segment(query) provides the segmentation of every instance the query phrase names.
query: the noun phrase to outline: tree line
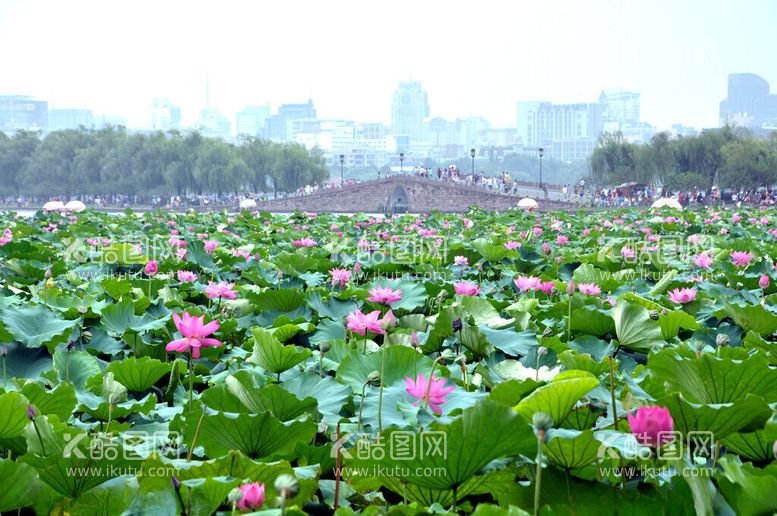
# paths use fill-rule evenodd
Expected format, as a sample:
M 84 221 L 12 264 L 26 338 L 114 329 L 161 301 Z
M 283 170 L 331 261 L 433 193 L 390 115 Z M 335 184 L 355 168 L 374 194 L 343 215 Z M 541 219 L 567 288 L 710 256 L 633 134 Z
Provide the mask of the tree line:
M 300 144 L 278 143 L 252 137 L 242 138 L 237 146 L 220 139 L 206 137 L 197 132 L 182 133 L 178 131 L 130 134 L 122 127 L 108 127 L 98 130 L 66 130 L 50 132 L 43 137 L 38 132 L 20 131 L 9 137 L 0 131 L 0 194 L 47 196 L 58 195 L 68 197 L 83 194 L 100 195 L 105 194 L 221 194 L 247 192 L 292 192 L 303 186 L 321 181 L 330 176 L 320 149 L 309 150 Z
M 748 131 L 725 127 L 717 130 L 706 130 L 697 136 L 673 138 L 668 132 L 656 133 L 648 144 L 636 144 L 627 142 L 621 133 L 606 133 L 600 136 L 597 146 L 589 159 L 590 174 L 595 184 L 602 186 L 613 186 L 631 182 L 664 186 L 665 191 L 674 191 L 700 189 L 709 191 L 712 186 L 742 190 L 771 186 L 777 184 L 777 131 L 773 132 L 765 139 L 754 138 Z

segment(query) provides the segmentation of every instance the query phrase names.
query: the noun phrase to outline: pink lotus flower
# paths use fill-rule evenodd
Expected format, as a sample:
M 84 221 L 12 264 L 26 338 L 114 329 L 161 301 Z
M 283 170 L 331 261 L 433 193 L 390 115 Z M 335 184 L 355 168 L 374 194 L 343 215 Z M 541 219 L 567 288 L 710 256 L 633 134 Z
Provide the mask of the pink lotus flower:
M 221 298 L 236 300 L 238 295 L 234 289 L 235 284 L 222 281 L 217 284 L 209 280 L 208 285 L 204 290 L 207 295 L 208 299 Z
M 455 255 L 454 260 L 455 265 L 468 266 L 468 258 L 465 256 L 456 256 Z
M 696 255 L 693 259 L 693 263 L 697 266 L 704 269 L 709 269 L 713 261 L 713 258 L 705 253 L 700 253 L 702 254 Z
M 186 248 L 179 248 L 176 252 L 176 256 L 181 260 L 185 260 L 187 255 L 188 249 Z
M 13 234 L 10 228 L 6 228 L 3 232 L 1 237 L 0 238 L 0 246 L 3 246 L 12 241 Z
M 575 290 L 575 284 L 573 280 L 570 280 L 567 286 L 567 291 L 566 289 L 567 294 L 571 296 L 574 294 Z
M 346 327 L 353 332 L 363 336 L 368 332 L 382 335 L 386 333 L 380 325 L 380 320 L 377 318 L 380 317 L 380 310 L 375 310 L 367 314 L 362 313 L 362 311 L 357 308 L 345 317 L 346 323 L 347 321 Z
M 237 504 L 237 507 L 242 510 L 251 510 L 260 507 L 265 502 L 265 487 L 264 483 L 260 484 L 256 482 L 241 485 L 240 489 L 242 493 L 242 497 Z
M 184 282 L 193 282 L 197 280 L 197 275 L 193 272 L 185 270 L 178 270 L 177 273 L 177 277 L 179 281 Z
M 552 281 L 548 281 L 546 282 L 541 282 L 538 288 L 538 290 L 542 291 L 544 294 L 549 295 L 551 294 L 555 287 L 555 283 Z
M 214 240 L 206 240 L 204 243 L 204 249 L 207 254 L 212 254 L 218 246 L 218 242 Z
M 631 432 L 634 434 L 637 440 L 641 445 L 655 448 L 661 445 L 672 441 L 674 437 L 671 433 L 674 429 L 672 416 L 667 408 L 659 407 L 642 407 L 637 410 L 636 415 L 628 414 L 627 418 Z
M 412 404 L 416 406 L 426 399 L 429 407 L 434 413 L 441 415 L 442 411 L 441 405 L 448 400 L 444 397 L 452 391 L 455 390 L 455 386 L 445 387 L 445 379 L 437 379 L 432 376 L 431 383 L 423 375 L 419 374 L 414 382 L 410 377 L 405 377 L 406 392 L 418 400 Z M 430 393 L 427 400 L 427 391 Z
M 144 273 L 148 276 L 152 277 L 156 275 L 158 271 L 158 264 L 155 260 L 151 260 L 146 263 L 146 264 L 144 268 Z
M 740 252 L 736 251 L 731 253 L 731 257 L 733 265 L 737 267 L 741 267 L 743 268 L 748 266 L 753 257 L 751 253 L 747 252 Z
M 352 312 L 346 316 L 347 326 L 348 329 L 360 335 L 364 336 L 368 332 L 379 334 L 386 334 L 380 324 L 379 317 L 381 312 L 378 310 L 373 311 L 368 314 L 364 314 L 357 308 Z
M 735 213 L 732 217 L 732 222 L 736 224 L 742 220 L 742 218 L 740 215 L 736 214 Z
M 675 303 L 681 304 L 685 304 L 691 302 L 696 299 L 697 291 L 695 288 L 681 288 L 683 289 L 676 288 L 668 293 L 669 300 Z
M 301 238 L 303 239 L 295 240 L 291 243 L 297 247 L 314 247 L 318 244 L 317 243 L 316 241 L 310 238 Z
M 601 292 L 601 288 L 597 285 L 593 283 L 580 283 L 576 286 L 580 292 L 587 295 L 599 295 Z
M 208 336 L 220 328 L 219 323 L 215 320 L 204 325 L 204 315 L 198 317 L 190 315 L 188 312 L 183 312 L 183 320 L 177 313 L 173 313 L 172 318 L 178 330 L 184 338 L 172 341 L 166 345 L 166 351 L 186 352 L 191 350 L 193 358 L 200 358 L 200 348 L 212 346 L 217 347 L 222 346 L 221 342 L 214 338 L 208 338 Z
M 541 281 L 540 278 L 531 276 L 528 277 L 524 276 L 520 276 L 514 280 L 515 285 L 523 292 L 540 288 Z
M 344 286 L 350 281 L 351 272 L 346 269 L 334 268 L 329 271 L 331 278 L 331 285 L 333 286 L 337 285 Z
M 636 255 L 634 250 L 631 248 L 624 246 L 620 251 L 622 256 L 626 259 L 634 259 Z
M 559 235 L 556 240 L 556 244 L 559 245 L 565 245 L 569 243 L 569 238 L 565 235 Z
M 759 282 L 759 287 L 763 289 L 767 289 L 769 287 L 770 283 L 770 279 L 768 275 L 765 274 L 760 277 Z
M 543 234 L 543 230 L 539 227 L 534 227 L 533 230 L 533 232 L 535 236 L 539 236 Z
M 391 309 L 389 309 L 382 319 L 379 320 L 380 327 L 385 331 L 387 331 L 395 327 L 398 321 L 396 317 Z
M 503 244 L 506 249 L 511 250 L 521 247 L 521 243 L 516 241 L 508 241 Z
M 462 281 L 454 284 L 454 289 L 456 294 L 466 296 L 477 296 L 480 291 L 479 287 L 476 283 L 472 283 L 467 281 Z
M 393 303 L 402 300 L 402 293 L 401 289 L 393 290 L 389 287 L 376 287 L 368 291 L 371 295 L 367 299 L 367 301 L 373 302 L 389 306 Z

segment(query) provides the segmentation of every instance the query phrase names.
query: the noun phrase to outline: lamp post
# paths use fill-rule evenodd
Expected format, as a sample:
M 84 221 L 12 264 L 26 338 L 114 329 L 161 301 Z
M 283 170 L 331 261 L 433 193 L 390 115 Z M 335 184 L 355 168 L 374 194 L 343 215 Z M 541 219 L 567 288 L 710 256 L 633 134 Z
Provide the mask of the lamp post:
M 474 165 L 476 153 L 476 149 L 474 148 L 473 147 L 470 151 L 470 153 L 472 161 L 472 174 L 473 180 L 474 182 L 475 171 L 475 167 Z
M 404 152 L 400 152 L 399 156 L 400 158 L 400 173 L 403 174 L 403 167 L 404 155 L 405 157 Z
M 341 186 L 345 185 L 344 184 L 344 177 L 343 173 L 344 159 L 345 158 L 344 154 L 340 154 L 339 156 L 341 168 Z
M 539 184 L 541 190 L 543 188 L 542 173 L 542 160 L 544 152 L 544 150 L 541 146 L 538 150 L 540 164 L 539 173 Z

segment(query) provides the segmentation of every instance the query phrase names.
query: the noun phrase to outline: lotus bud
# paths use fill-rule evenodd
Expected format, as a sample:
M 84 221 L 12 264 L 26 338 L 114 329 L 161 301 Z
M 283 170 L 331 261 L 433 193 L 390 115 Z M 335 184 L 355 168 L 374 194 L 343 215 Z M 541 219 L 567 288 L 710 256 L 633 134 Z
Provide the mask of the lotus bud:
M 284 474 L 277 477 L 274 484 L 275 489 L 279 492 L 284 499 L 288 500 L 296 496 L 299 491 L 299 485 L 297 479 L 289 474 Z
M 48 279 L 52 277 L 52 273 L 50 268 L 45 271 L 44 276 L 45 279 Z
M 175 490 L 178 491 L 180 488 L 180 483 L 179 479 L 175 476 L 173 475 L 171 478 L 171 482 Z
M 544 443 L 546 442 L 546 438 L 547 432 L 554 424 L 553 420 L 551 416 L 543 412 L 537 412 L 533 415 L 532 422 L 536 434 L 540 440 Z
M 719 347 L 723 347 L 728 345 L 730 341 L 730 338 L 728 334 L 723 333 L 719 333 L 716 337 L 716 345 Z
M 243 494 L 241 489 L 238 487 L 234 487 L 229 493 L 227 498 L 230 503 L 235 504 L 239 502 L 242 498 Z
M 543 332 L 543 337 L 551 337 L 553 334 L 553 330 L 550 328 L 545 328 L 545 329 Z
M 0 357 L 6 357 L 8 353 L 8 349 L 7 346 L 0 346 Z
M 410 336 L 410 343 L 412 347 L 416 348 L 420 347 L 420 340 L 416 332 L 413 332 Z
M 390 308 L 388 311 L 379 322 L 381 328 L 385 331 L 387 331 L 393 328 L 397 325 L 397 319 Z
M 548 348 L 544 346 L 540 346 L 537 351 L 537 353 L 539 357 L 543 357 L 547 355 L 548 353 Z
M 454 333 L 456 331 L 461 331 L 463 326 L 462 322 L 460 318 L 458 318 L 454 320 L 452 325 Z
M 654 320 L 654 321 L 659 319 L 659 316 L 660 314 L 658 310 L 651 310 L 650 309 L 649 314 L 650 319 Z
M 72 352 L 75 348 L 75 342 L 71 340 L 67 343 L 66 347 L 66 351 L 68 352 Z
M 34 420 L 36 416 L 37 417 L 38 413 L 34 406 L 32 404 L 28 404 L 27 411 L 27 416 L 30 420 Z
M 446 349 L 441 352 L 440 358 L 440 362 L 442 363 L 446 363 L 454 361 L 456 357 L 456 354 L 450 349 Z
M 331 344 L 327 341 L 322 341 L 319 345 L 319 350 L 322 354 L 326 353 L 331 350 Z
M 46 289 L 50 289 L 54 287 L 54 283 L 53 279 L 49 277 L 46 281 L 45 283 L 45 287 Z
M 379 372 L 377 371 L 373 371 L 371 372 L 370 372 L 367 378 L 367 383 L 372 386 L 375 387 L 379 387 L 381 384 L 381 377 Z

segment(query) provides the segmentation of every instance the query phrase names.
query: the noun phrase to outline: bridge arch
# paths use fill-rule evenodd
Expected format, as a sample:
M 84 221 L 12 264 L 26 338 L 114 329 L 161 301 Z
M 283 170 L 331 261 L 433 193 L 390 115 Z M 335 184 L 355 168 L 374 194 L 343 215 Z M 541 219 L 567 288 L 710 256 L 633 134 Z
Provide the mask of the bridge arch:
M 388 211 L 393 213 L 404 212 L 408 212 L 410 205 L 410 200 L 407 191 L 403 185 L 397 184 L 392 190 L 387 203 Z

